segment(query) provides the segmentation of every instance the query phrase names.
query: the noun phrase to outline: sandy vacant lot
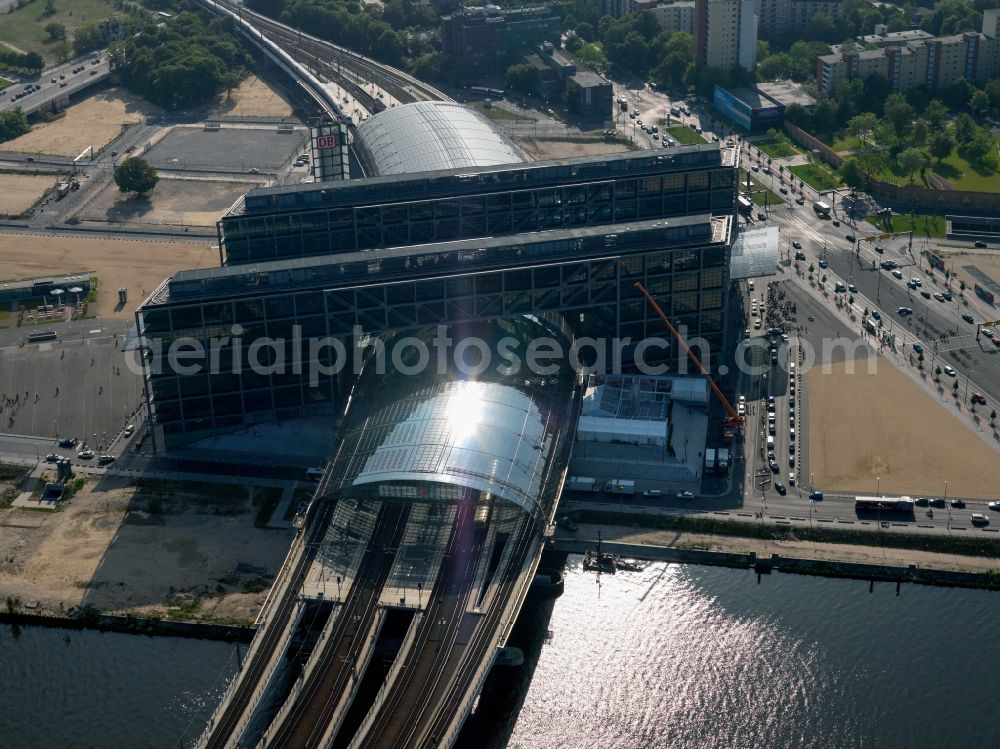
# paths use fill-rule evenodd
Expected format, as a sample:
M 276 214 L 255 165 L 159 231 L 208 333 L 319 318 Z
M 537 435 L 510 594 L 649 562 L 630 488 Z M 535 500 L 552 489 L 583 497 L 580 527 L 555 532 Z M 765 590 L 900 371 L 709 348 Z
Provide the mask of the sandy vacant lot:
M 146 196 L 138 197 L 134 195 L 121 193 L 113 182 L 107 181 L 76 216 L 82 220 L 118 223 L 135 223 L 165 225 L 214 227 L 218 220 L 240 196 L 260 185 L 253 182 L 229 182 L 213 180 L 186 180 L 161 178 L 154 190 Z
M 947 254 L 946 267 L 950 268 L 956 274 L 958 278 L 965 281 L 969 289 L 968 294 L 974 296 L 974 288 L 975 280 L 969 273 L 964 270 L 964 266 L 969 265 L 975 266 L 981 271 L 985 273 L 998 283 L 1000 283 L 1000 254 L 988 255 L 977 255 Z M 956 286 L 955 281 L 952 288 Z
M 258 529 L 248 500 L 242 512 L 221 514 L 219 506 L 192 507 L 183 512 L 151 515 L 136 509 L 135 488 L 122 479 L 105 477 L 88 483 L 59 513 L 0 509 L 0 599 L 14 594 L 24 602 L 36 599 L 44 610 L 57 612 L 88 603 L 106 611 L 162 612 L 252 620 L 266 593 L 265 588 L 281 565 L 294 531 Z M 188 604 L 195 596 L 202 600 L 197 611 L 171 612 L 170 608 Z M 240 562 L 260 569 L 235 572 Z
M 611 142 L 598 141 L 582 143 L 577 142 L 523 139 L 514 139 L 532 158 L 538 160 L 559 159 L 613 153 L 619 153 L 629 150 L 624 144 Z
M 998 485 L 996 475 L 997 454 L 947 408 L 887 362 L 880 361 L 876 375 L 868 375 L 866 367 L 857 367 L 853 375 L 845 374 L 845 364 L 834 365 L 828 375 L 816 367 L 808 373 L 809 441 L 809 470 L 815 474 L 815 485 L 827 490 L 874 494 L 876 478 L 880 478 L 880 491 L 886 494 L 941 495 L 948 479 L 948 496 L 996 498 Z
M 282 95 L 256 76 L 250 76 L 243 81 L 239 87 L 233 91 L 231 100 L 227 100 L 223 93 L 222 100 L 207 112 L 206 119 L 219 115 L 248 117 L 253 116 L 280 117 L 290 117 L 292 113 L 292 106 Z
M 149 293 L 166 277 L 179 270 L 218 265 L 218 253 L 208 241 L 187 243 L 155 240 L 141 241 L 59 235 L 19 235 L 1 234 L 0 239 L 0 255 L 4 280 L 49 276 L 55 273 L 92 272 L 98 275 L 98 302 L 90 307 L 90 314 L 102 317 L 131 317 L 143 291 Z M 116 314 L 117 292 L 119 286 L 130 290 L 130 304 Z
M 42 153 L 76 158 L 88 145 L 97 151 L 121 133 L 122 126 L 139 122 L 148 114 L 160 112 L 159 108 L 119 87 L 103 90 L 66 109 L 66 116 L 52 122 L 35 125 L 30 132 L 4 144 L 3 150 L 14 152 Z
M 56 182 L 55 176 L 47 175 L 8 174 L 0 174 L 0 216 L 6 216 L 11 217 L 18 216 L 32 207 Z

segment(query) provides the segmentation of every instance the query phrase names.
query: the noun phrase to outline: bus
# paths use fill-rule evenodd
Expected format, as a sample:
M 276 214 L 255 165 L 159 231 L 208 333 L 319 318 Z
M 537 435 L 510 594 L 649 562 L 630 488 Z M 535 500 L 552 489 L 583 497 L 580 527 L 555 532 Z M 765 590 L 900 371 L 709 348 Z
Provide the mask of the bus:
M 29 334 L 26 339 L 28 343 L 31 343 L 47 341 L 56 340 L 58 334 L 54 331 L 43 331 Z
M 738 209 L 742 214 L 748 215 L 752 213 L 753 203 L 749 198 L 743 195 L 739 195 L 737 199 Z
M 915 503 L 913 499 L 907 496 L 899 497 L 876 497 L 856 496 L 855 503 L 855 513 L 892 513 L 913 515 Z
M 501 89 L 481 86 L 472 86 L 469 90 L 473 93 L 491 97 L 497 99 L 503 99 L 505 95 L 505 90 Z

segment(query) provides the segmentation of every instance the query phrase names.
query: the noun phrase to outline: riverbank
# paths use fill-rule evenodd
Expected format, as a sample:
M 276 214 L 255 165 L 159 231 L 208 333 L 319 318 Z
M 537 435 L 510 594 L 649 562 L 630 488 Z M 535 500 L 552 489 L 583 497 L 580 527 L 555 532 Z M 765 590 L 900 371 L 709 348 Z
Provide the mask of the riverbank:
M 177 621 L 131 616 L 104 615 L 92 610 L 75 617 L 19 612 L 2 611 L 0 615 L 0 623 L 20 627 L 25 626 L 72 630 L 88 630 L 152 636 L 165 636 L 244 643 L 250 643 L 256 631 L 254 627 L 216 624 L 188 621 Z
M 553 546 L 556 550 L 579 554 L 595 545 L 599 536 L 610 552 L 630 557 L 741 568 L 755 568 L 765 571 L 775 570 L 804 574 L 872 580 L 901 581 L 925 584 L 1000 590 L 1000 557 L 878 545 L 865 545 L 812 540 L 784 528 L 781 537 L 763 537 L 766 527 L 761 531 L 762 537 L 737 536 L 735 532 L 746 524 L 735 524 L 732 533 L 712 533 L 689 530 L 679 527 L 661 529 L 604 521 L 606 522 L 581 522 L 574 533 L 560 532 Z

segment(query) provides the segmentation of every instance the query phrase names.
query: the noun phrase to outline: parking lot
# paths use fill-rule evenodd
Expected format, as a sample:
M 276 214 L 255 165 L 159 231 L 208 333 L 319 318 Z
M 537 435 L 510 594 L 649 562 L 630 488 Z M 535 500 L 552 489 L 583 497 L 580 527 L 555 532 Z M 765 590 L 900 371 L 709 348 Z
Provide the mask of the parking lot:
M 128 369 L 125 353 L 120 350 L 121 336 L 104 329 L 99 320 L 82 321 L 89 329 L 76 336 L 61 334 L 61 340 L 38 344 L 6 345 L 0 349 L 0 432 L 41 437 L 71 436 L 92 443 L 108 443 L 131 419 L 142 398 L 142 378 Z
M 174 128 L 146 153 L 145 157 L 155 168 L 170 169 L 198 169 L 225 172 L 248 173 L 252 168 L 264 172 L 274 172 L 292 162 L 297 154 L 304 150 L 307 140 L 307 132 L 303 127 L 291 132 L 279 133 L 276 128 L 223 127 L 217 130 L 206 130 L 201 126 L 180 126 Z

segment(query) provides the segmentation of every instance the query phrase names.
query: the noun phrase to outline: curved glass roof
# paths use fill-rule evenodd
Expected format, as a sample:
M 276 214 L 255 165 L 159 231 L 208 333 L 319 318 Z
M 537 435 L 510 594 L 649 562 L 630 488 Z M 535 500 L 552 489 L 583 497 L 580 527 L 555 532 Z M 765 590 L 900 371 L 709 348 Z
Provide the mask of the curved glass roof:
M 562 452 L 563 436 L 571 433 L 570 414 L 575 380 L 572 371 L 542 376 L 523 371 L 513 375 L 485 374 L 474 379 L 461 377 L 455 372 L 417 374 L 377 373 L 378 367 L 368 367 L 353 393 L 335 457 L 330 491 L 352 495 L 407 499 L 460 499 L 468 490 L 481 491 L 512 502 L 532 514 L 547 503 L 554 468 Z M 471 326 L 479 339 L 498 342 L 504 335 L 525 341 L 553 332 L 528 317 L 489 325 Z M 385 346 L 391 351 L 392 339 Z
M 362 123 L 357 130 L 357 137 L 370 156 L 377 174 L 372 176 L 396 175 L 439 170 L 517 163 L 525 160 L 515 147 L 494 129 L 488 119 L 475 110 L 453 102 L 421 101 L 385 110 Z

